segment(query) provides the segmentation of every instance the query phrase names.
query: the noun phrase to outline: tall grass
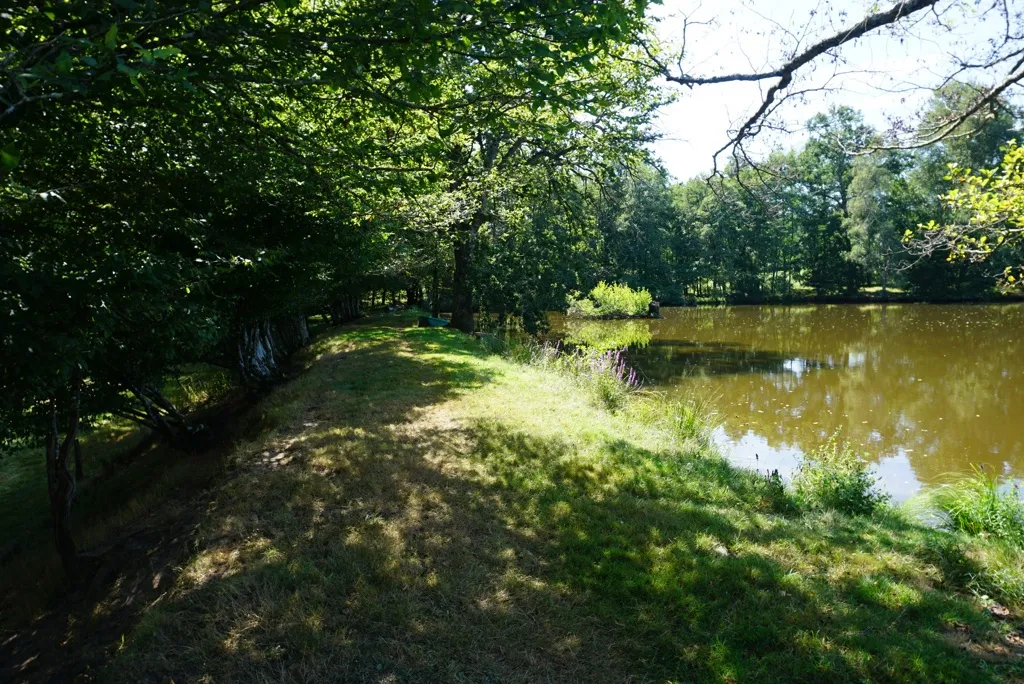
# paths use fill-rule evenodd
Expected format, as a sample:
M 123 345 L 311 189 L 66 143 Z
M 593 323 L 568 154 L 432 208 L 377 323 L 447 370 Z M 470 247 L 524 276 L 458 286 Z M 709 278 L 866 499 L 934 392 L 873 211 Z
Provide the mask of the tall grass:
M 839 441 L 838 434 L 833 434 L 826 443 L 807 454 L 793 479 L 793 492 L 795 501 L 800 508 L 807 510 L 834 510 L 852 515 L 869 514 L 888 499 L 874 488 L 877 481 L 869 465 L 846 444 Z
M 578 292 L 572 293 L 567 297 L 568 313 L 569 317 L 586 318 L 608 318 L 642 316 L 647 314 L 653 297 L 645 287 L 635 290 L 624 284 L 608 284 L 602 281 L 584 298 Z
M 629 397 L 640 392 L 642 383 L 636 371 L 627 365 L 623 349 L 603 351 L 590 350 L 584 347 L 568 349 L 562 345 L 561 341 L 540 343 L 530 340 L 521 340 L 507 342 L 505 355 L 515 361 L 557 371 L 587 389 L 599 405 L 613 411 L 622 408 Z
M 1019 485 L 1015 484 L 1007 491 L 1002 491 L 1000 479 L 985 472 L 983 468 L 974 466 L 972 474 L 936 488 L 928 496 L 928 501 L 939 513 L 949 527 L 973 535 L 988 535 L 1024 546 L 1024 504 L 1019 497 Z

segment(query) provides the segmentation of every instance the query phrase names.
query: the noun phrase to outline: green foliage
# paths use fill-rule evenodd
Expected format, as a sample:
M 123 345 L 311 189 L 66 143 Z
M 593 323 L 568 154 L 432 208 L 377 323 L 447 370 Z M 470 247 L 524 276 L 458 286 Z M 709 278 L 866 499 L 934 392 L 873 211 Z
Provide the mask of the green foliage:
M 635 290 L 624 284 L 607 284 L 603 280 L 589 292 L 586 298 L 580 298 L 579 293 L 571 293 L 567 298 L 568 316 L 578 318 L 611 318 L 644 316 L 648 314 L 648 308 L 653 299 L 650 293 L 645 287 Z
M 899 284 L 898 279 L 908 257 L 899 226 L 899 222 L 902 218 L 896 205 L 898 177 L 891 167 L 899 165 L 899 160 L 881 158 L 876 155 L 859 157 L 854 161 L 852 175 L 849 187 L 848 216 L 844 224 L 851 242 L 850 259 L 863 267 L 867 276 L 874 282 L 878 282 L 884 289 Z
M 951 528 L 973 535 L 989 535 L 1024 547 L 1024 502 L 1020 500 L 1019 485 L 1015 485 L 1001 492 L 1001 479 L 987 473 L 981 468 L 975 467 L 973 474 L 943 485 L 930 492 L 927 501 L 940 513 Z
M 228 366 L 236 380 L 258 387 L 280 378 L 286 358 L 306 340 L 305 317 L 326 311 L 343 319 L 365 291 L 406 289 L 414 300 L 426 281 L 437 305 L 442 291 L 458 283 L 472 325 L 473 292 L 511 272 L 520 277 L 505 286 L 488 288 L 507 313 L 532 318 L 565 295 L 564 271 L 529 280 L 522 263 L 556 262 L 565 251 L 560 229 L 587 224 L 571 200 L 543 202 L 543 192 L 581 172 L 600 180 L 604 169 L 641 158 L 651 111 L 660 99 L 647 74 L 631 57 L 647 27 L 646 2 L 592 2 L 565 12 L 561 3 L 427 2 L 201 2 L 185 8 L 169 3 L 72 1 L 6 8 L 0 15 L 0 300 L 4 324 L 0 337 L 0 449 L 44 441 L 57 423 L 60 438 L 110 412 L 155 425 L 145 393 L 166 386 L 180 367 Z M 224 388 L 186 384 L 157 410 L 177 418 Z M 493 281 L 474 271 L 473 245 L 486 241 L 498 253 Z M 545 225 L 553 226 L 545 239 L 530 239 Z
M 988 261 L 998 252 L 1010 251 L 1024 241 L 1024 149 L 1011 139 L 1002 149 L 1003 156 L 998 168 L 976 170 L 949 164 L 949 178 L 955 186 L 941 197 L 948 210 L 967 219 L 962 223 L 951 223 L 940 226 L 934 220 L 919 227 L 929 232 L 949 251 L 948 259 L 952 261 Z M 1014 266 L 1006 266 L 1004 272 L 1006 283 L 1012 287 L 1019 287 L 1024 271 L 1024 265 L 1018 263 Z
M 846 444 L 839 442 L 838 435 L 832 435 L 827 442 L 805 456 L 793 480 L 794 499 L 799 507 L 806 510 L 832 510 L 853 515 L 863 515 L 871 513 L 888 498 L 874 489 L 876 480 L 869 465 Z

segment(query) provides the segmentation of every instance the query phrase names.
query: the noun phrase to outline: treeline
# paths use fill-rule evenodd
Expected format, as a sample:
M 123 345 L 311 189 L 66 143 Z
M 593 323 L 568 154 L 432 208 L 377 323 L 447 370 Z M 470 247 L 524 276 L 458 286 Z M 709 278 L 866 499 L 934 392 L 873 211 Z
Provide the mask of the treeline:
M 834 108 L 807 121 L 808 140 L 802 148 L 773 154 L 763 161 L 748 163 L 726 179 L 708 182 L 698 179 L 670 189 L 676 214 L 677 241 L 687 247 L 673 254 L 681 266 L 659 278 L 658 287 L 671 282 L 682 286 L 684 294 L 740 301 L 782 300 L 808 290 L 818 296 L 852 296 L 865 286 L 876 286 L 883 294 L 898 288 L 921 300 L 973 298 L 994 294 L 998 275 L 1010 263 L 1019 263 L 1019 256 L 1008 250 L 985 263 L 949 259 L 949 249 L 921 243 L 919 226 L 934 221 L 937 225 L 967 221 L 940 198 L 950 192 L 949 165 L 983 170 L 999 165 L 1003 146 L 1018 135 L 1021 113 L 1006 101 L 996 101 L 992 107 L 975 115 L 942 142 L 917 150 L 884 150 L 884 137 L 864 123 L 860 113 L 847 107 Z M 971 96 L 974 89 L 969 84 L 953 83 L 936 92 L 921 127 L 934 129 Z
M 548 180 L 516 193 L 516 201 L 493 213 L 480 232 L 476 261 L 478 303 L 486 316 L 515 317 L 530 328 L 542 324 L 547 311 L 564 310 L 569 292 L 587 292 L 601 280 L 647 288 L 664 303 L 797 301 L 811 298 L 852 299 L 864 296 L 861 289 L 874 286 L 873 298 L 898 297 L 935 301 L 987 298 L 998 294 L 999 275 L 1024 257 L 1018 244 L 983 259 L 948 259 L 957 246 L 947 241 L 921 240 L 923 224 L 970 223 L 971 214 L 941 199 L 957 185 L 949 177 L 951 164 L 966 169 L 989 169 L 999 165 L 1003 147 L 1019 133 L 1020 111 L 1007 101 L 998 100 L 965 121 L 944 140 L 920 149 L 884 150 L 884 135 L 865 124 L 860 113 L 847 107 L 836 107 L 807 121 L 807 141 L 799 148 L 733 164 L 721 176 L 696 178 L 676 185 L 659 167 L 645 163 L 618 163 L 596 183 L 572 177 L 557 185 Z M 954 82 L 935 93 L 920 125 L 922 137 L 965 108 L 976 89 L 968 84 Z M 438 309 L 451 307 L 450 283 L 442 278 Z
M 101 415 L 117 414 L 147 426 L 180 449 L 202 448 L 212 436 L 170 401 L 163 390 L 185 364 L 212 364 L 230 369 L 241 384 L 255 389 L 277 379 L 289 354 L 309 341 L 308 317 L 320 314 L 336 324 L 354 318 L 370 292 L 404 290 L 413 298 L 445 288 L 457 327 L 472 330 L 475 292 L 491 291 L 474 270 L 480 241 L 488 254 L 504 239 L 497 227 L 481 238 L 483 228 L 519 211 L 527 199 L 557 222 L 574 208 L 551 193 L 579 183 L 599 183 L 610 168 L 639 159 L 656 96 L 634 60 L 638 37 L 647 30 L 643 1 L 498 3 L 445 0 L 426 3 L 227 0 L 201 3 L 72 2 L 29 4 L 0 13 L 0 440 L 5 449 L 37 447 L 46 468 L 55 537 L 68 573 L 74 577 L 77 555 L 69 521 L 77 483 L 70 464 L 79 448 L 79 434 Z

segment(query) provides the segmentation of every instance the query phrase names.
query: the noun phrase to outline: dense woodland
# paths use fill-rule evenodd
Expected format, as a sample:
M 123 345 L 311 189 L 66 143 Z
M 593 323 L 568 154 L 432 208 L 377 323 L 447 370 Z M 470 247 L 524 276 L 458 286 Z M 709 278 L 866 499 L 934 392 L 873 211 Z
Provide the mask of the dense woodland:
M 949 261 L 941 246 L 917 250 L 904 234 L 929 221 L 947 222 L 948 163 L 977 169 L 995 166 L 1020 126 L 1015 105 L 992 96 L 944 140 L 918 150 L 869 151 L 884 138 L 851 109 L 834 108 L 808 121 L 806 144 L 756 160 L 740 157 L 718 175 L 675 184 L 648 153 L 651 116 L 670 94 L 656 82 L 645 2 L 557 0 L 541 2 L 316 2 L 236 0 L 184 4 L 82 1 L 34 5 L 0 14 L 0 162 L 0 439 L 10 447 L 38 446 L 46 458 L 56 535 L 68 571 L 74 573 L 75 551 L 68 522 L 76 484 L 71 472 L 80 432 L 99 416 L 115 414 L 149 427 L 178 448 L 201 449 L 211 436 L 170 401 L 161 388 L 186 364 L 221 365 L 252 389 L 276 381 L 289 354 L 308 341 L 311 315 L 341 324 L 386 296 L 451 313 L 453 326 L 471 332 L 476 314 L 512 318 L 532 329 L 570 293 L 606 280 L 647 287 L 667 304 L 695 300 L 759 301 L 807 292 L 846 296 L 869 284 L 936 299 L 989 294 L 1012 250 L 986 262 Z M 953 81 L 934 94 L 931 117 L 973 107 L 977 86 Z

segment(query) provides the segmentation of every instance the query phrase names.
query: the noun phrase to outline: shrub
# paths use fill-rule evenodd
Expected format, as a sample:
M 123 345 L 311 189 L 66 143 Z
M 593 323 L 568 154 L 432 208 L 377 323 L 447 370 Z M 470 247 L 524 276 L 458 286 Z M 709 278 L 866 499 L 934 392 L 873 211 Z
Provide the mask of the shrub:
M 928 495 L 928 501 L 942 516 L 949 527 L 974 535 L 989 535 L 1024 546 L 1024 505 L 1019 498 L 1019 486 L 1015 485 L 1010 491 L 1001 492 L 999 478 L 987 474 L 983 468 L 974 467 L 973 474 L 937 488 Z
M 794 496 L 797 505 L 804 510 L 831 510 L 854 515 L 869 514 L 888 499 L 885 495 L 875 490 L 876 479 L 869 465 L 846 444 L 839 443 L 837 435 L 833 435 L 824 445 L 806 455 L 793 480 Z
M 585 298 L 581 298 L 578 292 L 573 292 L 567 297 L 568 315 L 572 317 L 587 318 L 606 318 L 639 316 L 646 315 L 652 299 L 650 292 L 644 288 L 634 290 L 625 284 L 613 284 L 609 285 L 602 281 Z

